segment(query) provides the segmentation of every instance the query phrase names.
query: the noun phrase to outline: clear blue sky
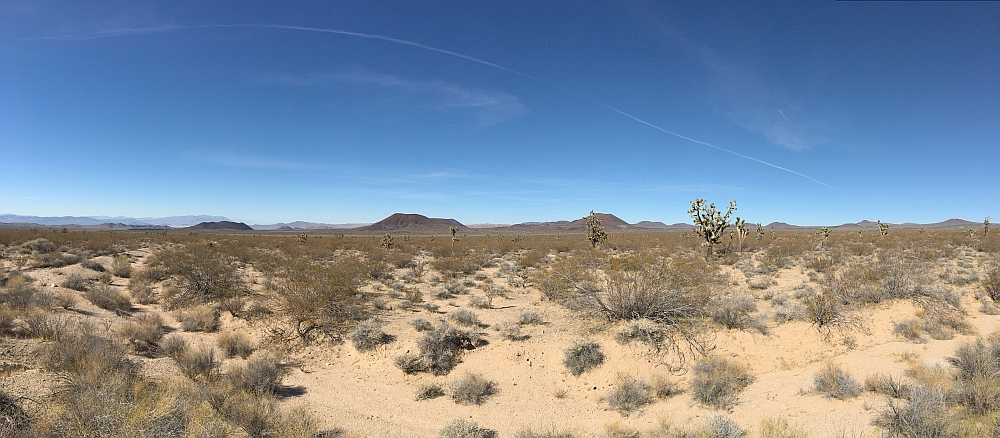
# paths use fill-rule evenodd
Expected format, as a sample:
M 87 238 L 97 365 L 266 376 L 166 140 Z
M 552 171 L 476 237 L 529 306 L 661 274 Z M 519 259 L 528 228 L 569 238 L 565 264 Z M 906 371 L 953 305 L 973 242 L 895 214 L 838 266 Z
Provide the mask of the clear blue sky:
M 820 225 L 866 220 L 934 222 L 956 217 L 978 221 L 989 214 L 1000 222 L 1000 2 L 680 2 L 552 2 L 526 1 L 382 2 L 373 1 L 261 2 L 136 1 L 94 2 L 0 0 L 0 214 L 161 216 L 207 213 L 260 224 L 298 220 L 333 223 L 376 221 L 396 211 L 455 218 L 465 223 L 508 223 L 579 218 L 594 210 L 613 213 L 628 221 L 688 222 L 689 201 L 701 197 L 722 205 L 737 199 L 739 215 L 751 221 Z

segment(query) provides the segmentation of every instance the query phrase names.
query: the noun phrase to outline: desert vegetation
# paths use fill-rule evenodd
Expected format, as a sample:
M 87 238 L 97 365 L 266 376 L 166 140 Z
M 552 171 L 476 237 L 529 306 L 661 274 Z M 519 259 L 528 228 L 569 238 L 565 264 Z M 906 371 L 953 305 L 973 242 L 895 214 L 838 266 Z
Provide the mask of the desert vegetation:
M 733 233 L 725 233 L 734 204 L 724 213 L 703 201 L 691 204 L 698 231 L 674 232 L 606 229 L 593 213 L 582 232 L 546 235 L 465 234 L 446 229 L 436 235 L 280 235 L 0 230 L 0 436 L 512 436 L 526 437 L 697 436 L 997 436 L 1000 413 L 1000 309 L 1000 238 L 994 233 L 873 229 L 868 232 L 769 232 L 737 218 Z

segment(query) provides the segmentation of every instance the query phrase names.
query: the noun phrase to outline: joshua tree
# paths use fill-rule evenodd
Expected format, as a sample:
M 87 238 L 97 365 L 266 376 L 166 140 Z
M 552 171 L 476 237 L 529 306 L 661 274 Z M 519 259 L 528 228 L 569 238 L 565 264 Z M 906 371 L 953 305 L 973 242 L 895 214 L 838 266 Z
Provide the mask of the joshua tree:
M 387 250 L 391 250 L 394 245 L 393 239 L 391 235 L 387 233 L 382 237 L 381 242 L 381 246 L 387 249 Z
M 456 234 L 457 234 L 458 228 L 453 226 L 450 227 L 450 231 L 452 238 L 452 253 L 454 253 L 454 249 L 455 243 L 459 241 L 459 239 Z
M 990 217 L 988 216 L 984 219 L 983 226 L 983 231 L 984 237 L 988 235 L 990 224 Z
M 738 251 L 742 252 L 743 244 L 750 231 L 745 227 L 745 221 L 738 217 L 737 217 L 735 222 L 736 230 L 738 241 Z
M 764 236 L 765 235 L 765 231 L 761 223 L 757 223 L 756 226 L 755 236 L 757 241 L 760 242 Z
M 817 232 L 822 236 L 822 242 L 824 246 L 826 244 L 831 233 L 830 227 L 824 226 Z
M 305 244 L 308 240 L 308 236 L 304 233 L 300 233 L 297 237 L 297 242 L 300 244 Z
M 858 230 L 859 238 L 863 237 L 863 229 L 859 227 Z
M 594 249 L 597 245 L 607 240 L 608 236 L 600 225 L 601 219 L 596 216 L 594 211 L 592 210 L 586 220 L 588 230 L 586 238 L 591 244 Z
M 877 223 L 879 230 L 881 236 L 883 237 L 887 235 L 888 235 L 889 229 L 889 225 L 878 220 Z
M 706 201 L 702 199 L 697 199 L 691 202 L 691 209 L 687 211 L 692 217 L 696 226 L 694 231 L 705 240 L 706 252 L 706 260 L 710 259 L 713 253 L 713 245 L 718 244 L 724 233 L 725 229 L 730 226 L 729 218 L 736 209 L 736 201 L 731 201 L 725 215 L 716 209 L 714 203 L 710 204 L 706 207 Z

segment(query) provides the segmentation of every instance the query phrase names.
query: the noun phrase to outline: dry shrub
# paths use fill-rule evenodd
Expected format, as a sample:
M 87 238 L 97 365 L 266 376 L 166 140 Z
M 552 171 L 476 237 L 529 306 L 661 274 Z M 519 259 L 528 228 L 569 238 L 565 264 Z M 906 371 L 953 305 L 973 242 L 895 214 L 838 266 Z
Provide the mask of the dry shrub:
M 469 302 L 470 306 L 483 309 L 488 309 L 492 307 L 491 299 L 486 296 L 474 295 L 469 297 Z
M 95 260 L 89 259 L 81 262 L 81 266 L 88 269 L 98 272 L 105 272 L 105 267 L 101 264 Z
M 541 315 L 534 311 L 527 310 L 521 312 L 518 316 L 517 323 L 521 325 L 539 325 L 544 324 L 544 320 Z
M 63 281 L 61 285 L 62 287 L 72 289 L 78 291 L 84 291 L 88 287 L 89 281 L 84 277 L 76 273 L 72 273 Z
M 825 367 L 814 375 L 814 384 L 817 391 L 826 395 L 826 396 L 842 400 L 857 397 L 862 391 L 862 386 L 848 373 L 840 367 L 832 363 L 828 363 Z
M 137 276 L 133 276 L 129 281 L 127 288 L 131 296 L 141 304 L 146 305 L 152 304 L 157 302 L 157 300 L 150 280 L 144 277 Z
M 19 404 L 27 399 L 13 397 L 6 392 L 0 391 L 0 436 L 7 438 L 28 438 L 34 435 L 30 430 L 32 418 Z
M 253 353 L 256 348 L 254 343 L 246 333 L 239 331 L 227 331 L 222 333 L 218 337 L 218 343 L 223 352 L 229 357 L 234 357 L 238 356 L 245 359 Z
M 20 249 L 38 253 L 50 253 L 56 251 L 57 245 L 49 240 L 44 238 L 38 238 L 26 242 L 20 245 Z
M 736 294 L 729 297 L 721 303 L 711 312 L 713 321 L 730 329 L 734 329 L 743 330 L 752 329 L 766 335 L 769 332 L 765 324 L 759 319 L 750 315 L 750 313 L 755 312 L 757 308 L 754 298 L 746 295 Z
M 497 393 L 496 383 L 484 378 L 480 375 L 475 373 L 466 373 L 464 376 L 449 383 L 449 388 L 450 396 L 456 403 L 481 405 L 492 395 Z
M 473 257 L 457 256 L 459 257 L 439 257 L 434 259 L 432 266 L 446 276 L 453 277 L 457 277 L 463 275 L 470 275 L 482 269 L 482 265 Z
M 574 376 L 579 376 L 583 373 L 599 366 L 604 363 L 605 357 L 599 344 L 595 342 L 589 342 L 577 341 L 570 348 L 566 350 L 563 363 Z
M 748 436 L 748 431 L 743 429 L 731 419 L 722 415 L 715 415 L 706 421 L 706 430 L 708 435 L 714 438 L 743 438 Z
M 69 310 L 75 307 L 77 302 L 77 294 L 73 292 L 63 290 L 55 294 L 55 298 L 57 306 L 66 310 Z
M 59 340 L 67 334 L 70 324 L 70 320 L 60 316 L 56 316 L 49 313 L 33 313 L 24 318 L 26 326 L 26 334 L 44 340 Z
M 981 281 L 983 289 L 994 302 L 1000 301 L 1000 263 L 995 262 L 990 264 L 986 270 L 985 275 Z
M 416 400 L 424 400 L 436 398 L 445 395 L 444 389 L 441 384 L 435 383 L 426 383 L 420 385 L 417 390 L 416 395 Z
M 893 332 L 914 343 L 926 343 L 927 341 L 921 336 L 922 332 L 922 324 L 917 319 L 909 319 L 907 320 L 901 321 L 895 324 Z
M 191 379 L 195 379 L 200 377 L 207 380 L 213 380 L 218 376 L 221 363 L 215 349 L 202 346 L 196 348 L 186 348 L 175 360 L 178 367 L 184 375 Z
M 706 358 L 695 365 L 693 369 L 694 376 L 691 380 L 691 388 L 694 399 L 704 405 L 718 409 L 726 409 L 736 403 L 738 394 L 752 382 L 753 378 L 745 366 L 731 360 L 720 357 L 714 356 Z
M 271 394 L 255 393 L 239 391 L 226 391 L 216 389 L 209 394 L 208 402 L 217 414 L 240 429 L 242 433 L 250 437 L 260 437 L 289 438 L 313 436 L 318 436 L 318 423 L 314 416 L 304 407 L 294 407 L 284 412 L 279 408 L 277 400 Z
M 171 335 L 164 337 L 160 345 L 163 354 L 177 361 L 189 350 L 189 344 L 185 339 L 179 335 L 175 334 L 171 334 Z
M 120 290 L 105 283 L 99 283 L 91 288 L 85 293 L 85 297 L 94 305 L 103 309 L 119 313 L 131 311 L 132 306 L 131 299 Z
M 880 373 L 876 373 L 867 377 L 865 381 L 865 389 L 869 391 L 884 395 L 896 399 L 907 398 L 912 390 L 912 386 L 904 382 L 889 375 Z
M 479 427 L 474 421 L 459 418 L 451 421 L 443 428 L 438 432 L 438 438 L 495 438 L 498 436 L 496 431 Z
M 616 410 L 623 415 L 627 415 L 652 402 L 653 400 L 653 389 L 644 381 L 628 375 L 619 375 L 616 380 L 614 387 L 606 399 L 610 407 Z
M 225 380 L 232 388 L 253 393 L 274 393 L 280 387 L 284 372 L 281 366 L 279 358 L 267 350 L 259 350 L 250 355 L 244 363 L 237 363 L 230 366 L 225 375 Z
M 883 429 L 885 436 L 916 437 L 946 437 L 950 419 L 947 414 L 947 407 L 944 393 L 922 386 L 917 386 L 913 390 L 908 400 L 904 402 L 889 399 L 886 407 L 878 412 L 878 416 L 873 420 L 873 424 Z
M 758 427 L 757 435 L 761 438 L 804 438 L 808 437 L 808 433 L 801 427 L 797 425 L 793 425 L 789 424 L 788 420 L 784 418 L 772 417 L 766 417 L 761 420 Z
M 531 336 L 522 334 L 521 328 L 518 324 L 507 322 L 496 325 L 495 328 L 500 334 L 501 338 L 512 341 L 522 341 L 527 339 Z
M 418 342 L 421 355 L 405 354 L 396 359 L 396 365 L 406 373 L 413 373 L 423 371 L 428 371 L 435 375 L 446 375 L 461 361 L 461 355 L 463 351 L 472 349 L 484 342 L 479 336 L 473 333 L 455 328 L 442 321 L 438 326 L 424 335 Z
M 176 319 L 181 322 L 181 328 L 185 331 L 215 332 L 218 328 L 220 321 L 220 313 L 218 309 L 212 306 L 205 305 L 201 305 L 188 309 L 180 309 L 175 312 Z
M 358 351 L 368 351 L 386 343 L 391 342 L 393 338 L 382 331 L 381 323 L 377 320 L 373 319 L 368 319 L 359 323 L 352 331 L 350 337 L 352 343 Z
M 468 310 L 462 309 L 449 313 L 448 319 L 460 325 L 467 326 L 479 326 L 481 322 L 478 317 L 474 312 Z
M 118 330 L 121 335 L 133 348 L 138 354 L 151 354 L 156 353 L 159 349 L 158 344 L 163 335 L 163 320 L 159 314 L 151 313 L 144 313 L 131 320 L 128 321 Z

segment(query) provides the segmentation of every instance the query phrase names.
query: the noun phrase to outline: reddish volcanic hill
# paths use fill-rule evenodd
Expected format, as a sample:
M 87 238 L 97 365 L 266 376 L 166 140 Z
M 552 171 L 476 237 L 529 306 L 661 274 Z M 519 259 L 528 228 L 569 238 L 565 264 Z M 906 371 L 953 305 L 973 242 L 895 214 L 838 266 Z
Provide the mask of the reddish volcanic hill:
M 464 225 L 453 219 L 429 218 L 425 216 L 417 214 L 410 214 L 396 213 L 374 224 L 354 229 L 360 231 L 376 231 L 383 232 L 398 231 L 421 232 L 449 232 L 452 226 L 462 229 L 467 229 Z

